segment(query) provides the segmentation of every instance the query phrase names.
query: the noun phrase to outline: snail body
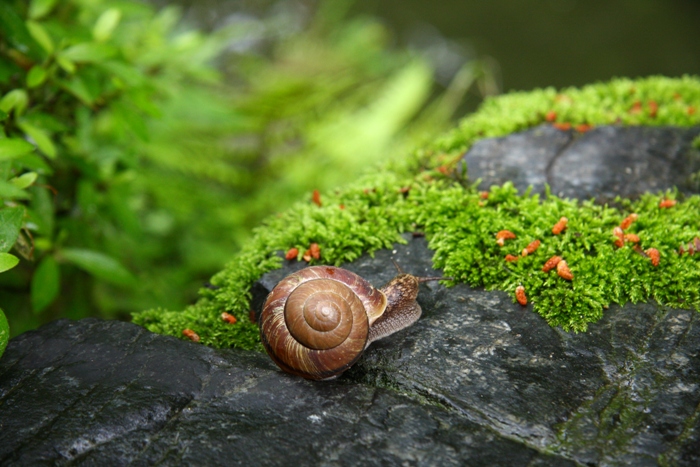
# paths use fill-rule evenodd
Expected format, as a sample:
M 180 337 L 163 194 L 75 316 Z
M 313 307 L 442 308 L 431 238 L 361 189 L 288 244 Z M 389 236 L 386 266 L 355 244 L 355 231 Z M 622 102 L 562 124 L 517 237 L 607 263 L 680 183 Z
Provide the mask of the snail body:
M 337 376 L 354 364 L 370 343 L 413 324 L 421 316 L 421 309 L 416 300 L 419 282 L 425 280 L 402 272 L 380 289 L 374 288 L 369 282 L 358 275 L 344 269 L 330 266 L 312 266 L 291 274 L 278 283 L 266 299 L 260 319 L 261 340 L 268 354 L 282 370 L 309 379 L 321 380 Z

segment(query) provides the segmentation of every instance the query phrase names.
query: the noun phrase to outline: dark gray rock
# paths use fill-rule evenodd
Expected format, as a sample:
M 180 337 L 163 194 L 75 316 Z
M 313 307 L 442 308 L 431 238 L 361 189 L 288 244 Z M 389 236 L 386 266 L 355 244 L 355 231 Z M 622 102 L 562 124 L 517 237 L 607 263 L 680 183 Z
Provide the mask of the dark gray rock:
M 492 429 L 500 437 L 517 441 L 528 447 L 582 464 L 653 465 L 663 461 L 679 465 L 693 465 L 700 460 L 700 376 L 698 312 L 663 308 L 653 303 L 610 307 L 601 321 L 590 326 L 588 333 L 572 334 L 548 326 L 541 317 L 516 304 L 505 293 L 474 290 L 462 284 L 448 290 L 432 282 L 421 286 L 420 302 L 425 314 L 415 326 L 373 344 L 360 361 L 340 379 L 376 387 L 390 388 L 426 404 L 434 404 L 476 424 Z M 422 239 L 407 238 L 410 243 L 377 253 L 374 259 L 365 257 L 346 267 L 380 285 L 396 274 L 389 258 L 393 258 L 416 275 L 436 275 L 431 268 L 432 255 Z M 270 285 L 286 273 L 282 270 L 271 273 Z
M 700 151 L 692 147 L 692 141 L 700 132 L 699 128 L 601 126 L 584 133 L 559 130 L 550 125 L 543 125 L 524 132 L 477 142 L 464 156 L 470 179 L 482 178 L 481 189 L 511 180 L 521 192 L 531 185 L 534 193 L 545 193 L 545 184 L 549 184 L 552 193 L 565 197 L 584 199 L 595 198 L 603 200 L 612 199 L 616 196 L 634 197 L 646 192 L 656 192 L 677 186 L 681 191 L 700 192 L 699 180 L 691 178 L 691 174 L 700 170 Z
M 72 464 L 103 465 L 350 465 L 493 465 L 504 462 L 510 465 L 574 465 L 571 461 L 501 433 L 443 404 L 380 385 L 360 384 L 348 377 L 318 384 L 280 373 L 266 355 L 253 352 L 216 350 L 152 333 L 128 323 L 87 319 L 78 322 L 58 321 L 13 339 L 0 363 L 0 465 Z
M 501 185 L 509 180 L 520 190 L 524 190 L 532 184 L 534 192 L 543 193 L 546 182 L 552 184 L 547 175 L 549 165 L 573 140 L 573 132 L 557 130 L 550 125 L 545 125 L 520 133 L 516 133 L 505 137 L 484 139 L 475 143 L 465 155 L 463 159 L 467 164 L 468 175 L 472 180 L 481 179 L 480 189 L 487 189 L 492 185 Z
M 662 308 L 652 304 L 611 308 L 587 333 L 571 334 L 552 328 L 528 309 L 513 303 L 505 293 L 423 283 L 419 299 L 425 315 L 414 326 L 373 344 L 355 366 L 335 381 L 311 382 L 281 373 L 265 355 L 253 352 L 218 350 L 151 333 L 128 323 L 93 320 L 59 321 L 13 339 L 0 362 L 0 464 L 32 465 L 40 462 L 96 464 L 241 465 L 655 465 L 662 461 L 680 466 L 700 463 L 700 329 L 697 312 Z M 408 238 L 409 242 L 346 266 L 379 286 L 395 275 L 391 257 L 415 275 L 435 274 L 425 240 Z M 261 283 L 272 284 L 292 266 L 264 277 Z
M 69 464 L 104 465 L 610 465 L 700 465 L 700 331 L 698 312 L 665 308 L 652 303 L 611 307 L 585 334 L 571 334 L 552 328 L 529 309 L 513 303 L 505 293 L 474 290 L 462 284 L 448 290 L 436 283 L 422 284 L 419 300 L 425 315 L 413 326 L 372 345 L 354 367 L 334 381 L 311 382 L 281 373 L 264 353 L 219 350 L 151 333 L 128 323 L 95 320 L 59 321 L 13 339 L 0 362 L 0 465 Z M 487 184 L 512 179 L 521 190 L 532 183 L 541 191 L 548 180 L 555 193 L 583 197 L 612 197 L 616 190 L 629 195 L 670 186 L 696 170 L 697 151 L 689 149 L 688 143 L 700 130 L 599 128 L 581 136 L 542 127 L 518 135 L 478 143 L 467 156 L 484 163 L 470 165 L 470 176 L 482 176 Z M 391 257 L 414 275 L 437 275 L 424 239 L 406 236 L 407 242 L 345 266 L 379 287 L 395 275 Z M 283 268 L 265 275 L 253 287 L 254 302 L 258 308 L 271 288 L 283 277 L 304 264 L 286 261 Z

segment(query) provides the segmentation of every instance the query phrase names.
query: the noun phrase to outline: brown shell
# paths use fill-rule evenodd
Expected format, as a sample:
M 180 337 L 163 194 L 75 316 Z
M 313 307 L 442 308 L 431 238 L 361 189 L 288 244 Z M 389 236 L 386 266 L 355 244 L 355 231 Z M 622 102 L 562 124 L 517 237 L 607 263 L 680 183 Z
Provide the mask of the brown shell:
M 284 371 L 310 379 L 324 379 L 340 374 L 352 365 L 362 353 L 366 345 L 369 327 L 385 312 L 387 300 L 384 294 L 358 275 L 344 269 L 327 266 L 315 266 L 303 269 L 284 278 L 269 294 L 263 307 L 260 323 L 262 343 L 271 357 Z

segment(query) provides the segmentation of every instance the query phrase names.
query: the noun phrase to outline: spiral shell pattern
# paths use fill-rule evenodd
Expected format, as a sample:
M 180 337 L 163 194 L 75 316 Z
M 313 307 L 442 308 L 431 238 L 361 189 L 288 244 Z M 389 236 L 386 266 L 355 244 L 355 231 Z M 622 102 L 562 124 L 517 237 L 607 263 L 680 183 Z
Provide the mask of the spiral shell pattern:
M 310 379 L 325 379 L 341 373 L 351 366 L 363 352 L 367 342 L 369 327 L 386 310 L 386 296 L 363 278 L 347 270 L 328 266 L 317 266 L 304 269 L 288 276 L 277 285 L 268 296 L 261 315 L 261 339 L 269 355 L 284 371 Z

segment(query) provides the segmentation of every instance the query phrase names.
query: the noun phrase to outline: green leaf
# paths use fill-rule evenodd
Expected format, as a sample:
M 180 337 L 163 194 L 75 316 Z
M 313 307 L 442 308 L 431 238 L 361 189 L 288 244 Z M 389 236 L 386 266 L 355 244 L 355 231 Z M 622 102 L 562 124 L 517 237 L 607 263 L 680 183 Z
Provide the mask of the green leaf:
M 69 129 L 68 125 L 72 125 L 72 123 L 66 122 L 65 116 L 59 118 L 60 112 L 59 112 L 54 115 L 37 111 L 38 110 L 35 106 L 30 113 L 22 118 L 19 122 L 28 123 L 34 126 L 45 129 L 51 133 L 60 132 L 65 132 Z
M 21 121 L 18 125 L 36 144 L 39 149 L 48 157 L 52 159 L 56 158 L 56 149 L 49 135 L 43 130 L 25 121 Z
M 56 57 L 56 60 L 59 66 L 65 71 L 70 74 L 71 74 L 75 73 L 76 69 L 76 67 L 74 63 L 66 57 L 60 55 Z
M 60 84 L 64 89 L 72 94 L 79 99 L 88 106 L 92 106 L 94 99 L 89 90 L 83 81 L 79 76 L 74 76 L 71 81 L 65 82 L 60 82 Z
M 35 153 L 28 153 L 14 159 L 14 162 L 27 169 L 38 172 L 42 174 L 49 175 L 53 173 L 53 171 L 49 165 L 45 162 L 43 158 Z
M 122 100 L 113 102 L 112 106 L 114 113 L 115 121 L 120 123 L 134 132 L 135 135 L 144 141 L 148 140 L 149 135 L 147 126 L 141 114 L 132 106 Z
M 22 69 L 13 61 L 8 60 L 4 60 L 0 60 L 0 83 L 6 86 L 11 82 L 12 78 L 23 73 Z
M 60 289 L 59 268 L 55 259 L 51 256 L 46 256 L 35 270 L 31 283 L 31 299 L 33 311 L 38 314 L 54 301 Z
M 43 67 L 39 65 L 34 65 L 27 75 L 26 82 L 28 88 L 33 88 L 43 84 L 47 76 L 47 72 Z
M 116 48 L 107 44 L 88 42 L 74 45 L 62 51 L 59 55 L 74 62 L 99 62 L 112 57 L 116 54 L 117 50 Z
M 96 65 L 107 72 L 119 78 L 130 87 L 137 87 L 142 86 L 147 82 L 147 78 L 144 76 L 143 72 L 133 65 L 116 60 L 107 60 Z
M 39 19 L 51 12 L 58 0 L 32 0 L 28 13 L 30 18 L 35 19 Z
M 14 178 L 9 181 L 19 188 L 24 189 L 32 185 L 36 181 L 38 174 L 35 172 L 28 172 L 20 176 Z
M 11 159 L 34 151 L 34 145 L 22 139 L 16 138 L 7 138 L 3 139 L 0 139 L 0 161 Z
M 0 161 L 4 160 L 13 159 L 17 157 L 34 151 L 34 146 L 30 143 L 24 140 L 16 138 L 6 138 L 4 139 L 0 139 Z
M 0 253 L 0 273 L 8 270 L 13 268 L 19 263 L 19 259 L 15 256 L 11 254 L 7 253 Z
M 0 252 L 8 252 L 15 243 L 21 229 L 25 212 L 23 207 L 9 207 L 0 210 Z
M 16 114 L 22 114 L 27 105 L 28 101 L 28 96 L 25 90 L 21 89 L 14 89 L 5 94 L 0 101 L 0 110 L 9 113 L 12 109 L 16 109 Z
M 28 217 L 37 225 L 37 232 L 48 238 L 52 238 L 54 225 L 54 207 L 52 194 L 48 188 L 41 186 L 35 186 L 30 189 L 32 194 L 31 209 L 28 213 Z
M 98 278 L 117 285 L 132 286 L 137 282 L 132 274 L 114 258 L 103 253 L 92 250 L 82 249 L 63 249 L 60 253 L 61 257 L 93 275 Z
M 30 34 L 24 22 L 20 16 L 14 9 L 10 3 L 3 0 L 0 4 L 0 30 L 11 46 L 23 54 L 38 60 L 43 58 L 42 51 Z
M 0 180 L 0 198 L 9 198 L 26 199 L 30 197 L 28 193 L 21 189 L 17 187 L 13 184 L 6 181 Z
M 26 25 L 30 34 L 34 39 L 44 50 L 48 54 L 53 53 L 54 49 L 54 45 L 52 40 L 50 36 L 47 32 L 42 25 L 34 21 L 27 21 Z
M 93 36 L 99 43 L 109 39 L 121 18 L 121 11 L 115 8 L 112 8 L 105 11 L 98 19 L 93 29 Z
M 0 311 L 0 357 L 2 356 L 9 340 L 9 334 L 10 336 L 9 328 L 9 324 L 1 308 Z

